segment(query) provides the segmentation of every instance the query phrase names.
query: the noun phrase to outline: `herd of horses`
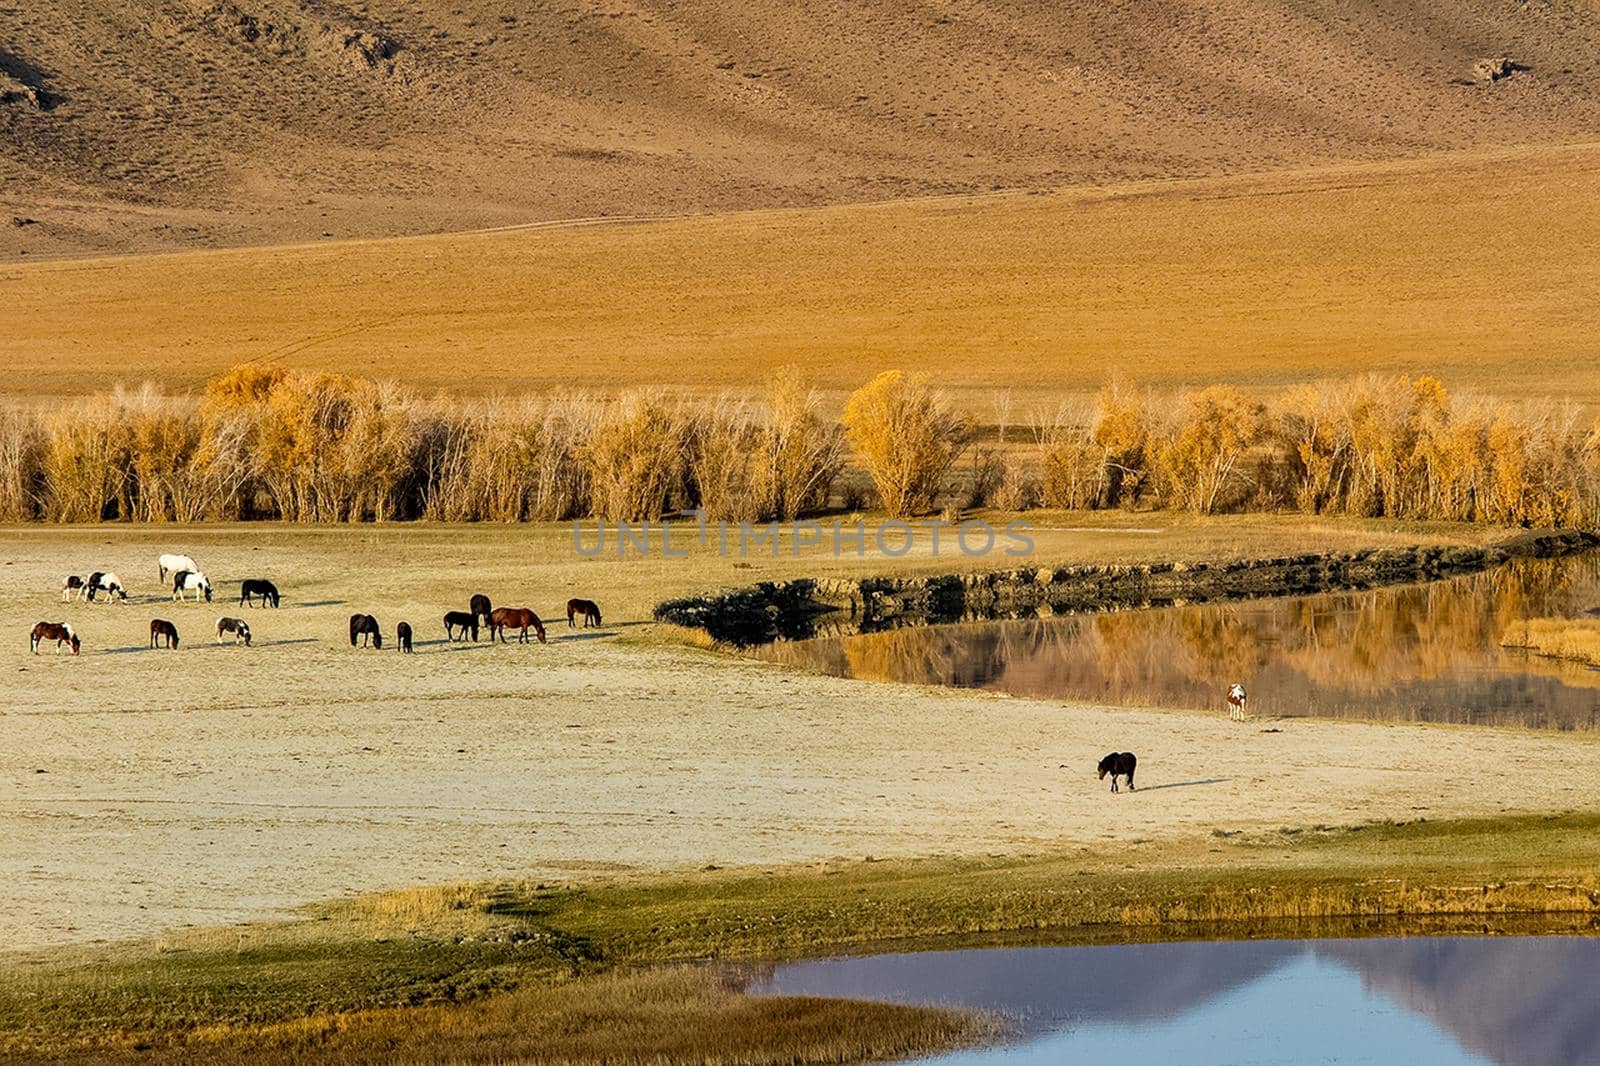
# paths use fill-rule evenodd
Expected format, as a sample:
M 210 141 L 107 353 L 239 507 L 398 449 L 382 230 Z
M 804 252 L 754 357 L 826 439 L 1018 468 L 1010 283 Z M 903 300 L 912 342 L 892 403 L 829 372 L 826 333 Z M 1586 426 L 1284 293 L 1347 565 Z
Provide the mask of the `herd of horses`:
M 495 607 L 485 594 L 472 595 L 467 611 L 448 611 L 443 617 L 447 640 L 479 640 L 481 627 L 487 628 L 490 642 L 508 643 L 508 633 L 515 634 L 519 643 L 528 643 L 530 629 L 540 644 L 548 642 L 544 623 L 532 609 L 517 607 Z M 166 587 L 170 579 L 171 599 L 181 602 L 192 591 L 195 602 L 213 600 L 212 585 L 190 556 L 165 553 L 158 558 L 158 579 Z M 129 596 L 121 579 L 112 572 L 96 571 L 86 576 L 72 575 L 62 580 L 61 602 L 73 599 L 90 602 L 126 602 Z M 81 639 L 69 623 L 41 621 L 31 630 L 30 649 L 37 655 L 41 644 L 54 640 L 57 654 L 66 646 L 75 655 L 80 653 Z M 349 639 L 352 647 L 382 649 L 385 638 L 376 616 L 358 612 L 349 618 Z M 242 580 L 238 605 L 279 608 L 282 595 L 273 582 L 259 577 Z M 603 624 L 599 606 L 592 600 L 573 598 L 566 603 L 568 626 L 598 627 Z M 215 622 L 217 644 L 230 636 L 234 644 L 252 645 L 251 626 L 242 618 L 223 616 Z M 181 640 L 175 622 L 157 618 L 149 624 L 149 648 L 178 649 Z M 408 621 L 399 621 L 395 631 L 396 646 L 405 654 L 413 651 L 414 630 Z

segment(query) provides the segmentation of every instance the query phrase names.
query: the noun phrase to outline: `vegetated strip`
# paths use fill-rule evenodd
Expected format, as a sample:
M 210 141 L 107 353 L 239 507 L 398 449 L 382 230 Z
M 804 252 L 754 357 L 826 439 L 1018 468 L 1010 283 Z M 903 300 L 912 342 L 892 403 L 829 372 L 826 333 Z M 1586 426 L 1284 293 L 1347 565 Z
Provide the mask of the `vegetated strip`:
M 667 600 L 653 610 L 656 621 L 704 631 L 716 641 L 742 647 L 783 639 L 800 639 L 960 621 L 1035 617 L 1187 603 L 1322 593 L 1441 579 L 1484 570 L 1513 558 L 1556 557 L 1600 547 L 1600 535 L 1585 530 L 1524 533 L 1492 547 L 1414 546 L 1239 560 L 1221 563 L 1181 562 L 1026 568 L 917 577 L 887 577 L 824 581 L 807 578 L 762 583 L 716 594 Z
M 793 869 L 724 871 L 566 884 L 507 882 L 405 890 L 320 905 L 300 921 L 185 933 L 154 943 L 79 949 L 7 965 L 0 980 L 0 1052 L 10 1061 L 138 1058 L 137 1047 L 159 1051 L 163 1061 L 227 1061 L 368 1062 L 375 1051 L 447 1055 L 450 1061 L 841 1062 L 969 1041 L 993 1032 L 992 1022 L 936 1012 L 909 1014 L 793 1000 L 776 1009 L 754 1006 L 742 990 L 747 967 L 726 965 L 834 952 L 991 942 L 1086 944 L 1264 935 L 1525 931 L 1600 932 L 1600 813 L 1305 828 L 1249 835 L 1218 828 L 1212 837 L 1027 857 L 840 862 Z M 659 966 L 724 962 L 689 972 Z

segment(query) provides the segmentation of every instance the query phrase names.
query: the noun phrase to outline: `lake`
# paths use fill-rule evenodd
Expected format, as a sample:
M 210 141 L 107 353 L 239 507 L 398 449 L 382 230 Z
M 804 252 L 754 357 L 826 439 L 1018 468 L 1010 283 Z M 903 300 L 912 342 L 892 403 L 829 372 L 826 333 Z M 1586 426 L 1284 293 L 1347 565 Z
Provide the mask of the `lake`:
M 1600 1010 L 1596 1010 L 1595 980 L 1600 974 L 1600 938 L 1517 936 L 1218 941 L 1099 947 L 975 949 L 814 960 L 774 966 L 751 986 L 757 994 L 826 996 L 963 1007 L 1001 1014 L 1014 1025 L 1015 1038 L 999 1045 L 926 1059 L 944 1066 L 1026 1066 L 1067 1063 L 1142 1063 L 1187 1066 L 1305 1063 L 1383 1066 L 1569 1066 L 1600 1063 Z
M 1522 559 L 1476 574 L 1444 581 L 1360 591 L 1002 621 L 979 620 L 765 645 L 752 655 L 837 676 L 989 689 L 1016 695 L 1102 703 L 1225 711 L 1224 695 L 1232 682 L 1243 682 L 1250 694 L 1250 712 L 1259 717 L 1306 715 L 1509 725 L 1570 730 L 1600 729 L 1600 672 L 1586 665 L 1541 657 L 1501 645 L 1514 623 L 1538 617 L 1582 617 L 1600 610 L 1600 553 L 1554 559 Z

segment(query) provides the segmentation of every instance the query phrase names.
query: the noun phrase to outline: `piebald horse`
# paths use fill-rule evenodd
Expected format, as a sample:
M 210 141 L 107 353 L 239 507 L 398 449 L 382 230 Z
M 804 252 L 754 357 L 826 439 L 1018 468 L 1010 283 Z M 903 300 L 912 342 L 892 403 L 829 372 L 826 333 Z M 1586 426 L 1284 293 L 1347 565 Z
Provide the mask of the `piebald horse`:
M 59 654 L 63 643 L 68 644 L 74 656 L 80 654 L 80 640 L 70 624 L 46 622 L 41 621 L 33 627 L 30 637 L 30 646 L 33 654 L 37 655 L 39 646 L 43 641 L 52 640 L 56 642 L 56 654 Z
M 530 608 L 506 608 L 502 607 L 494 610 L 490 615 L 489 623 L 491 642 L 497 633 L 502 643 L 506 642 L 505 632 L 509 628 L 519 630 L 519 642 L 527 643 L 528 628 L 533 627 L 540 643 L 546 643 L 545 629 L 540 619 Z
M 212 602 L 212 588 L 205 574 L 187 570 L 177 571 L 174 577 L 172 600 L 182 600 L 185 592 L 191 591 L 195 592 L 195 602 L 199 602 L 203 593 L 206 602 Z
M 599 607 L 594 601 L 584 599 L 574 598 L 567 601 L 566 608 L 569 627 L 574 626 L 576 617 L 581 615 L 583 619 L 583 627 L 587 628 L 591 626 L 598 627 L 602 625 L 601 614 Z
M 75 598 L 81 599 L 85 596 L 88 587 L 84 577 L 77 575 L 70 575 L 62 580 L 61 602 L 66 602 Z
M 108 601 L 120 600 L 126 603 L 127 597 L 125 589 L 116 574 L 108 572 L 94 572 L 89 575 L 84 590 L 87 599 L 92 603 L 98 594 L 104 593 Z
M 222 644 L 224 635 L 231 635 L 235 645 L 241 642 L 247 647 L 251 645 L 252 636 L 249 624 L 242 619 L 224 616 L 217 619 L 215 630 L 218 645 Z
M 1247 695 L 1243 684 L 1235 683 L 1230 688 L 1227 695 L 1231 721 L 1246 721 L 1246 705 Z
M 382 649 L 382 640 L 381 629 L 376 618 L 371 615 L 357 613 L 350 616 L 349 627 L 350 643 L 352 647 L 367 646 L 370 639 L 370 646 L 377 649 Z

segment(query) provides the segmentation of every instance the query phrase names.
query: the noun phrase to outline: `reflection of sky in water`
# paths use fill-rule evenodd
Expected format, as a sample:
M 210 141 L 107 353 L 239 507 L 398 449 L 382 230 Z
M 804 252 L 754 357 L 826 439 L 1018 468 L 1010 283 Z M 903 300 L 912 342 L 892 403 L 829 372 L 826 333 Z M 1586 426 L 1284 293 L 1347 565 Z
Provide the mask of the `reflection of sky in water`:
M 1569 937 L 1437 938 L 1305 941 L 1223 941 L 1113 947 L 992 949 L 821 960 L 780 965 L 758 990 L 770 994 L 821 995 L 960 1006 L 1002 1013 L 1014 1021 L 1021 1039 L 1006 1046 L 963 1052 L 933 1060 L 951 1065 L 1116 1062 L 1167 1064 L 1324 1063 L 1420 1066 L 1571 1066 L 1600 1063 L 1600 1015 L 1593 990 L 1600 971 L 1600 939 Z
M 1253 714 L 1267 716 L 1316 714 L 1579 729 L 1600 729 L 1600 671 L 1503 647 L 1512 626 L 1531 617 L 1582 617 L 1600 607 L 1600 552 L 1559 560 L 1520 560 L 1488 572 L 1441 582 L 1355 592 L 1036 619 L 937 626 L 770 645 L 756 654 L 842 676 L 992 689 L 1022 696 L 1220 710 L 1227 687 L 1236 680 L 1248 686 Z

